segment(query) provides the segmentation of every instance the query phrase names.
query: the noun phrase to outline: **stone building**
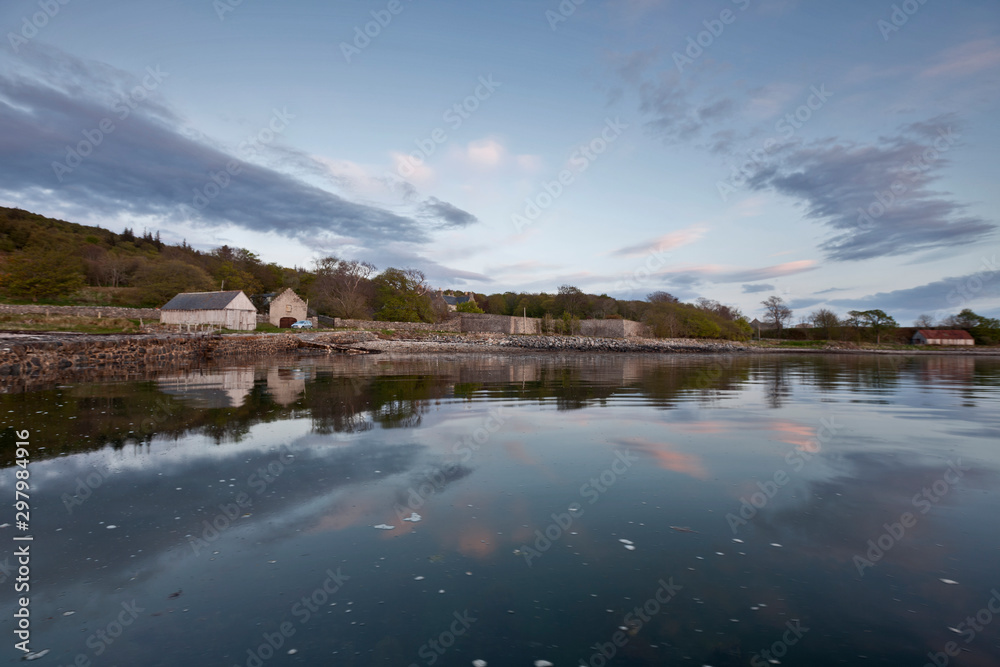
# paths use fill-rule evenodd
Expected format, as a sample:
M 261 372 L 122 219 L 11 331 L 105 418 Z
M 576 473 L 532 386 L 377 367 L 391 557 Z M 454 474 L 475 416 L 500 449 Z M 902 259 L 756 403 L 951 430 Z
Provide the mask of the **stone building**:
M 288 327 L 296 321 L 307 319 L 307 303 L 296 294 L 291 288 L 287 288 L 277 296 L 270 301 L 269 310 L 269 323 L 277 327 Z

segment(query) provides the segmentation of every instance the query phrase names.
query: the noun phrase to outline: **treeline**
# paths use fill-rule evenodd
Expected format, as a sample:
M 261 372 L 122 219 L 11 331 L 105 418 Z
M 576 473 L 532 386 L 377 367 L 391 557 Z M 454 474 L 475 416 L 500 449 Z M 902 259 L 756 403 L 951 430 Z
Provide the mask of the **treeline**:
M 314 314 L 355 319 L 437 322 L 452 316 L 442 293 L 431 287 L 422 271 L 391 267 L 381 271 L 368 262 L 326 257 L 309 269 L 266 263 L 248 249 L 223 246 L 207 252 L 194 249 L 185 242 L 178 246 L 163 243 L 158 232 L 124 229 L 122 233 L 48 218 L 18 209 L 0 208 L 0 290 L 6 299 L 78 304 L 159 307 L 179 292 L 239 289 L 252 297 L 291 288 L 308 300 Z M 474 294 L 469 302 L 458 305 L 459 311 L 542 318 L 544 332 L 575 334 L 582 319 L 628 319 L 646 322 L 658 336 L 748 339 L 752 328 L 737 309 L 704 299 L 688 305 L 663 292 L 651 294 L 646 300 L 618 300 L 605 294 L 587 294 L 575 286 L 563 285 L 554 293 L 514 293 Z
M 766 328 L 768 335 L 793 340 L 839 340 L 857 342 L 884 342 L 909 343 L 914 332 L 918 329 L 944 329 L 968 331 L 978 345 L 1000 345 L 1000 320 L 979 315 L 967 308 L 958 313 L 935 320 L 932 315 L 920 315 L 914 322 L 912 327 L 901 327 L 892 316 L 880 309 L 852 310 L 842 317 L 827 308 L 820 308 L 803 317 L 796 327 L 788 327 L 794 313 L 779 296 L 772 296 L 760 303 L 765 309 L 764 323 L 761 328 Z
M 285 288 L 306 289 L 314 275 L 307 270 L 265 263 L 249 250 L 223 246 L 210 252 L 201 252 L 184 243 L 178 246 L 162 243 L 159 234 L 145 230 L 141 234 L 129 228 L 117 233 L 99 227 L 87 226 L 48 218 L 18 209 L 0 208 L 0 288 L 7 299 L 83 304 L 158 307 L 180 292 L 240 289 L 249 295 Z

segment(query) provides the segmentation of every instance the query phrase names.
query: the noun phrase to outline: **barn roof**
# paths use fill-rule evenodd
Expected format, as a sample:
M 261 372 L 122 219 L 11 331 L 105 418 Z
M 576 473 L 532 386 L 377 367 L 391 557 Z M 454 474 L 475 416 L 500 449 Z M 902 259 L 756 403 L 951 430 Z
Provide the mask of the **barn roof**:
M 974 338 L 968 331 L 962 330 L 932 330 L 922 329 L 917 332 L 921 334 L 927 339 L 960 340 L 969 340 Z
M 161 308 L 161 310 L 221 310 L 227 308 L 243 291 L 237 290 L 235 291 L 226 291 L 191 293 L 182 293 L 177 295 Z

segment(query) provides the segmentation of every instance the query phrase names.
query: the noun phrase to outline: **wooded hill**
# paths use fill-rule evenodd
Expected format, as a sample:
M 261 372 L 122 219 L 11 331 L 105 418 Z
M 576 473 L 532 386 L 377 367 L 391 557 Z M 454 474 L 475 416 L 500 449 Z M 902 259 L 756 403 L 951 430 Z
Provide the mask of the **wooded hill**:
M 179 292 L 239 289 L 251 296 L 293 288 L 320 315 L 392 321 L 437 321 L 448 317 L 447 306 L 418 270 L 389 267 L 381 272 L 370 263 L 327 256 L 310 269 L 266 263 L 250 250 L 225 246 L 204 253 L 184 243 L 178 246 L 162 243 L 159 232 L 124 230 L 120 232 L 48 218 L 19 209 L 0 207 L 0 292 L 7 301 L 61 304 L 159 307 Z M 573 286 L 563 284 L 556 293 L 516 293 L 474 294 L 474 301 L 460 307 L 466 311 L 542 318 L 550 331 L 572 333 L 581 318 L 622 318 L 646 321 L 659 336 L 746 339 L 752 334 L 746 320 L 737 309 L 704 299 L 685 305 L 667 293 L 656 292 L 644 300 L 618 300 L 608 296 L 588 294 Z

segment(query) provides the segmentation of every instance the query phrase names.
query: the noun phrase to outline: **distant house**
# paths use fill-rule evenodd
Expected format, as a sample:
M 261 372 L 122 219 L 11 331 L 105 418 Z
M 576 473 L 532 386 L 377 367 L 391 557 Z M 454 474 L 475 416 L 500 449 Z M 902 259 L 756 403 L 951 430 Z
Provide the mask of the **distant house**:
M 968 331 L 962 330 L 943 330 L 921 329 L 913 334 L 911 343 L 917 345 L 957 345 L 970 346 L 974 345 L 974 340 L 972 336 Z
M 465 295 L 455 296 L 442 294 L 439 290 L 439 294 L 448 306 L 449 311 L 456 311 L 459 304 L 466 303 L 470 301 L 474 301 L 474 295 L 471 291 Z
M 211 325 L 236 330 L 254 330 L 256 326 L 256 309 L 248 297 L 241 291 L 220 291 L 216 292 L 180 293 L 161 308 L 160 322 L 164 324 L 197 326 L 202 325 Z
M 307 303 L 300 298 L 291 288 L 288 288 L 270 301 L 269 310 L 269 322 L 276 327 L 288 327 L 296 321 L 307 319 Z

